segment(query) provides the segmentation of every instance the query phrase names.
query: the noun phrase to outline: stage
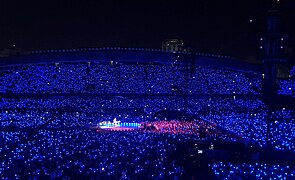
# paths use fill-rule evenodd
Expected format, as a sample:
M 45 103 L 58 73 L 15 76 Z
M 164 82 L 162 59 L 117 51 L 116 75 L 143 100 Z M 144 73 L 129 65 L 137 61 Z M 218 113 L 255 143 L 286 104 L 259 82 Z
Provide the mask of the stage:
M 91 129 L 97 129 L 97 131 L 130 131 L 137 130 L 142 127 L 140 123 L 121 123 L 120 121 L 116 121 L 116 119 L 115 118 L 113 122 L 107 121 L 101 122 L 96 126 L 92 126 Z

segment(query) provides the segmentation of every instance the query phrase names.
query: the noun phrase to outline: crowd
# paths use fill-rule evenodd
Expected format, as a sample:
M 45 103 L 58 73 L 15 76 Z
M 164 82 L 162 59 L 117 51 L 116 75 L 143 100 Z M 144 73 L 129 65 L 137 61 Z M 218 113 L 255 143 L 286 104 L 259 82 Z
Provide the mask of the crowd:
M 1 111 L 0 114 L 1 121 L 0 122 L 0 129 L 4 129 L 11 128 L 17 129 L 40 128 L 47 128 L 51 129 L 66 128 L 82 128 L 92 126 L 97 124 L 103 121 L 111 121 L 115 118 L 118 118 L 122 122 L 140 122 L 150 120 L 149 116 L 140 115 L 132 113 L 124 112 L 116 112 L 104 114 L 99 112 L 95 113 L 87 113 L 79 111 L 80 112 L 72 112 L 52 110 L 48 111 L 36 110 L 9 110 L 7 111 Z
M 294 179 L 295 174 L 295 170 L 294 166 L 283 165 L 277 164 L 253 163 L 239 163 L 220 162 L 209 165 L 212 169 L 217 178 L 218 179 L 222 179 L 226 180 L 235 179 L 239 180 L 246 179 Z
M 198 66 L 191 72 L 182 64 L 121 64 L 110 62 L 110 64 L 94 63 L 65 63 L 26 65 L 7 69 L 1 73 L 0 80 L 1 91 L 13 95 L 9 97 L 1 97 L 0 102 L 0 177 L 13 179 L 32 178 L 67 178 L 74 177 L 100 179 L 137 179 L 141 177 L 146 177 L 151 179 L 184 178 L 186 172 L 179 162 L 174 156 L 178 151 L 179 143 L 185 147 L 186 143 L 198 140 L 216 140 L 237 141 L 237 136 L 256 143 L 263 147 L 267 146 L 267 118 L 271 117 L 269 140 L 271 146 L 277 150 L 295 152 L 295 134 L 294 111 L 289 109 L 278 110 L 271 112 L 262 100 L 252 95 L 261 94 L 261 80 L 251 73 L 234 70 L 217 69 Z M 276 165 L 256 164 L 244 164 L 216 163 L 212 168 L 217 177 L 227 179 L 272 177 L 277 178 L 291 177 L 294 173 L 291 167 L 280 168 Z M 99 133 L 89 130 L 89 126 L 95 125 L 103 121 L 111 121 L 115 118 L 122 122 L 137 122 L 154 128 L 140 131 Z M 168 120 L 163 116 L 157 116 L 163 110 L 175 114 L 179 112 L 187 113 L 196 117 L 193 121 Z M 279 81 L 279 94 L 293 95 L 294 83 L 289 80 Z M 187 94 L 195 96 L 169 96 L 173 94 Z M 31 96 L 35 94 L 43 94 L 52 96 L 37 97 Z M 235 95 L 251 95 L 245 98 Z M 162 96 L 148 96 L 162 93 Z M 125 96 L 125 94 L 136 94 L 132 96 Z M 17 96 L 20 92 L 21 97 Z
M 295 83 L 294 79 L 290 79 L 286 80 L 280 80 L 278 84 L 279 85 L 278 94 L 283 95 L 294 95 L 295 93 Z
M 271 144 L 276 148 L 274 149 L 281 150 L 286 151 L 286 150 L 295 152 L 295 134 L 294 111 L 288 110 L 283 110 L 281 111 L 277 111 L 273 113 L 275 120 L 271 122 L 270 129 L 270 140 Z
M 65 63 L 26 65 L 8 68 L 1 72 L 0 81 L 1 91 L 11 93 L 99 93 L 108 94 L 112 93 L 121 94 L 131 93 L 142 94 L 180 94 L 188 92 L 190 94 L 257 94 L 261 93 L 257 89 L 257 85 L 250 77 L 251 72 L 244 72 L 236 70 L 214 69 L 207 67 L 203 67 L 199 66 L 195 68 L 193 72 L 183 64 L 129 64 L 117 63 L 103 64 L 98 62 L 96 63 Z
M 220 98 L 205 98 L 201 99 L 195 99 L 191 104 L 193 108 L 189 112 L 197 112 L 201 119 L 214 123 L 224 128 L 229 131 L 249 139 L 249 140 L 257 142 L 261 147 L 265 147 L 267 144 L 267 119 L 270 113 L 271 118 L 269 139 L 270 143 L 275 149 L 280 150 L 286 150 L 295 152 L 295 133 L 294 135 L 295 126 L 294 119 L 295 115 L 293 110 L 289 110 L 285 108 L 271 112 L 267 107 L 261 100 L 257 99 L 246 99 Z
M 237 137 L 236 137 L 232 134 L 226 132 L 219 129 L 213 125 L 207 122 L 201 120 L 187 121 L 171 120 L 169 121 L 162 121 L 146 122 L 142 125 L 148 127 L 150 126 L 155 127 L 150 131 L 155 132 L 162 133 L 175 134 L 179 134 L 192 135 L 200 140 L 216 140 L 237 141 Z
M 18 127 L 30 126 L 34 122 L 38 122 L 41 124 L 47 124 L 53 127 L 66 126 L 62 124 L 66 124 L 70 127 L 80 124 L 82 126 L 88 123 L 94 123 L 104 121 L 112 121 L 115 117 L 122 122 L 141 122 L 151 120 L 154 113 L 163 110 L 184 111 L 184 99 L 163 97 L 153 98 L 146 97 L 142 98 L 110 97 L 68 97 L 62 96 L 58 97 L 54 97 L 48 98 L 21 98 L 17 99 L 13 98 L 2 98 L 0 101 L 0 111 L 2 127 L 14 125 Z M 26 121 L 23 117 L 30 117 L 31 121 Z M 20 125 L 20 120 L 27 124 Z
M 59 130 L 55 131 L 39 130 L 36 132 L 1 132 L 0 137 L 1 141 L 0 152 L 1 155 L 0 174 L 1 179 L 28 179 L 42 179 L 46 178 L 49 179 L 64 178 L 62 179 L 77 178 L 108 179 L 137 179 L 141 177 L 152 179 L 180 178 L 185 174 L 184 170 L 178 163 L 178 159 L 173 157 L 180 143 L 185 146 L 186 142 L 191 141 L 190 137 L 182 135 L 153 133 L 149 132 L 147 133 L 135 131 L 133 132 L 119 132 L 99 133 L 89 130 L 74 129 L 76 130 Z
M 37 111 L 39 110 L 33 111 L 35 110 L 25 111 L 10 110 L 8 111 L 4 111 L 0 112 L 0 119 L 1 119 L 0 123 L 0 127 L 2 128 L 9 127 L 17 128 L 36 127 L 44 124 L 50 120 L 50 115 L 48 112 L 42 111 Z
M 252 80 L 252 79 L 246 77 L 246 73 L 244 73 L 237 71 L 220 69 L 206 68 L 201 68 L 201 71 L 205 80 L 207 80 L 208 86 L 211 90 L 211 94 L 258 94 L 259 92 L 254 90 L 255 85 Z
M 193 72 L 183 64 L 148 64 L 116 63 L 111 61 L 109 64 L 97 62 L 87 63 L 58 63 L 30 65 L 26 65 L 14 67 L 8 67 L 1 72 L 0 81 L 1 92 L 16 93 L 111 93 L 124 94 L 128 93 L 143 94 L 172 94 L 179 93 L 200 94 L 261 94 L 262 74 L 250 72 L 245 72 L 237 70 L 219 69 L 201 66 L 196 66 Z M 295 70 L 294 66 L 290 71 L 290 79 L 278 80 L 278 94 L 289 95 L 294 95 L 295 83 L 293 78 Z
M 295 83 L 294 79 L 295 75 L 295 67 L 294 65 L 291 69 L 289 74 L 289 78 L 287 79 L 280 79 L 278 82 L 279 89 L 278 90 L 278 94 L 283 95 L 295 95 Z
M 139 123 L 149 121 L 147 122 L 164 120 L 167 118 L 160 116 L 158 118 L 157 113 L 162 111 L 181 112 L 186 112 L 185 102 L 184 98 L 173 98 L 163 97 L 151 98 L 145 97 L 141 98 L 113 97 L 109 98 L 95 97 L 55 97 L 51 98 L 35 99 L 30 98 L 26 99 L 1 98 L 0 103 L 0 124 L 2 128 L 9 127 L 19 128 L 44 127 L 52 129 L 57 128 L 72 127 L 82 127 L 94 125 L 103 121 L 111 121 L 115 118 L 122 122 L 135 122 Z M 227 131 L 249 140 L 257 142 L 262 147 L 267 146 L 267 118 L 270 111 L 265 104 L 259 99 L 251 99 L 220 97 L 202 97 L 198 98 L 188 98 L 187 113 L 195 115 L 201 119 L 220 127 Z M 278 150 L 284 150 L 295 151 L 294 142 L 294 111 L 283 109 L 272 113 L 272 123 L 270 124 L 271 132 L 269 136 L 271 145 Z M 195 131 L 184 130 L 188 133 L 195 133 Z M 215 128 L 210 126 L 210 130 Z M 220 133 L 218 137 L 223 137 Z M 226 135 L 223 139 L 227 139 Z M 181 129 L 176 130 L 181 132 Z M 181 124 L 172 125 L 176 126 Z

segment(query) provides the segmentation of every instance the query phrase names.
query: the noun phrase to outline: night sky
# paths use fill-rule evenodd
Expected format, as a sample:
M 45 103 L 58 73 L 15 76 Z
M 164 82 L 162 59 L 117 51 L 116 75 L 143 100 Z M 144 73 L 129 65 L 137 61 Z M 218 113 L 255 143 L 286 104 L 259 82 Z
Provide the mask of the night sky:
M 265 20 L 271 0 L 189 0 L 169 1 L 159 0 L 155 1 L 149 0 L 133 1 L 105 0 L 107 1 L 93 0 L 41 0 L 37 1 L 33 0 L 28 1 L 20 0 L 0 0 L 0 48 L 4 48 L 16 44 L 17 47 L 24 49 L 52 49 L 86 47 L 100 47 L 107 46 L 132 47 L 161 48 L 161 41 L 168 38 L 182 38 L 188 41 L 197 51 L 218 53 L 240 57 L 252 56 L 256 54 L 259 46 L 259 38 L 263 33 L 265 25 Z M 282 27 L 283 32 L 288 33 L 290 44 L 294 44 L 295 28 L 295 10 L 294 2 L 285 0 L 281 0 L 281 15 L 283 20 Z

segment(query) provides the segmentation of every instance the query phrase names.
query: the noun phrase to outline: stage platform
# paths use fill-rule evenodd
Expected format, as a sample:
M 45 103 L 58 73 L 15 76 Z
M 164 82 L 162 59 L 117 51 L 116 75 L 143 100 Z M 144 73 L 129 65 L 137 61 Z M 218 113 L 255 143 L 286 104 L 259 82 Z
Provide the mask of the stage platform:
M 102 122 L 100 123 L 96 126 L 92 126 L 91 129 L 97 129 L 97 131 L 130 131 L 137 130 L 141 128 L 141 124 L 139 123 L 122 123 L 118 122 L 114 123 L 108 122 Z

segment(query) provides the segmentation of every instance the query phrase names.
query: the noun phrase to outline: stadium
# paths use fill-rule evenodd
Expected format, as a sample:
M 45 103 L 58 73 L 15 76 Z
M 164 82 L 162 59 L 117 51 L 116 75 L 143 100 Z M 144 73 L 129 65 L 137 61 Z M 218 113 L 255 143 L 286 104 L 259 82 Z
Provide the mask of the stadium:
M 131 48 L 82 48 L 78 49 L 50 50 L 34 51 L 25 55 L 16 56 L 2 59 L 0 82 L 1 89 L 0 142 L 0 178 L 5 179 L 54 179 L 58 178 L 117 179 L 189 179 L 193 178 L 232 179 L 262 179 L 267 178 L 292 179 L 295 172 L 294 162 L 295 142 L 294 106 L 290 103 L 295 93 L 294 86 L 295 67 L 291 68 L 289 78 L 279 80 L 277 94 L 284 103 L 278 102 L 276 107 L 270 106 L 265 100 L 262 87 L 264 76 L 262 66 L 239 61 L 231 57 L 204 53 L 172 52 L 155 49 Z M 117 128 L 122 125 L 129 128 Z M 116 129 L 108 128 L 116 125 Z M 106 128 L 99 128 L 103 124 Z

